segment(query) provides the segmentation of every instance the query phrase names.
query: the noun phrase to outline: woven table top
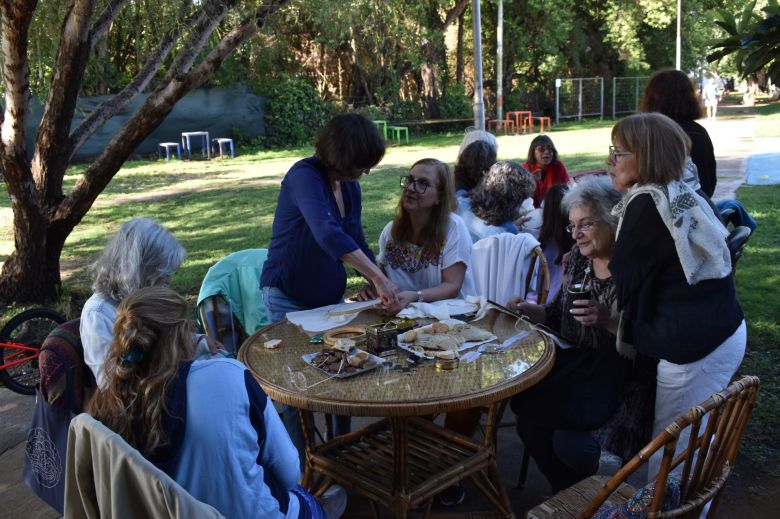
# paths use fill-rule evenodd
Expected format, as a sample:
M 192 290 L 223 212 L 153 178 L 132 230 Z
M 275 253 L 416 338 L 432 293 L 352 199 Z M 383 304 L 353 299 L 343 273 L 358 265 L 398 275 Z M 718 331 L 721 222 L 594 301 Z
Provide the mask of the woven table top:
M 436 371 L 433 361 L 425 361 L 415 367 L 409 368 L 407 352 L 399 349 L 396 355 L 386 358 L 387 362 L 375 369 L 349 378 L 329 378 L 327 374 L 305 363 L 301 356 L 322 350 L 323 345 L 309 343 L 310 336 L 286 320 L 260 330 L 244 342 L 238 357 L 248 367 L 264 390 L 273 400 L 306 410 L 355 416 L 418 416 L 483 406 L 518 393 L 540 381 L 552 367 L 556 349 L 551 340 L 515 317 L 494 310 L 482 319 L 471 324 L 490 331 L 498 337 L 498 344 L 522 331 L 531 332 L 500 353 L 484 353 L 470 364 L 461 360 L 459 367 L 450 371 Z M 364 312 L 348 325 L 352 326 L 372 324 L 382 320 L 378 313 Z M 268 339 L 282 339 L 282 347 L 272 350 L 262 347 Z

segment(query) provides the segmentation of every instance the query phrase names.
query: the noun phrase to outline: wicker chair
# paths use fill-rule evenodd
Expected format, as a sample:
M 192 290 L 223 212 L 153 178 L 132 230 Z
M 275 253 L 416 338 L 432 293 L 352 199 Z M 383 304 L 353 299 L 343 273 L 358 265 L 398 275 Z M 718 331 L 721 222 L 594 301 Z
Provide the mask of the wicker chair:
M 707 512 L 707 517 L 713 517 L 725 483 L 732 469 L 750 413 L 757 397 L 759 378 L 747 375 L 688 411 L 657 436 L 610 479 L 604 476 L 592 476 L 557 494 L 528 512 L 526 518 L 531 519 L 564 518 L 569 517 L 589 518 L 593 516 L 602 505 L 623 505 L 636 493 L 625 481 L 657 451 L 664 451 L 658 474 L 654 478 L 654 489 L 650 487 L 648 517 L 699 517 L 703 510 Z M 671 485 L 669 475 L 673 472 L 679 476 L 679 502 L 662 509 L 662 504 Z M 685 429 L 690 429 L 690 435 L 686 445 L 677 449 L 677 441 Z M 710 502 L 709 511 L 704 507 Z

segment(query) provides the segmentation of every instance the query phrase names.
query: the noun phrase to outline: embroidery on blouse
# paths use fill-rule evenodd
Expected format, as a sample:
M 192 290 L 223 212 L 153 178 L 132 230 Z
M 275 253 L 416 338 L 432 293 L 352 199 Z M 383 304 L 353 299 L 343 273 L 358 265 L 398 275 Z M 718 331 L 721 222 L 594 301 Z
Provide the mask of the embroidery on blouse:
M 441 265 L 441 254 L 439 253 L 427 256 L 423 256 L 423 248 L 419 246 L 406 242 L 397 242 L 392 240 L 387 243 L 385 257 L 387 262 L 393 269 L 413 273 L 424 269 L 430 265 Z

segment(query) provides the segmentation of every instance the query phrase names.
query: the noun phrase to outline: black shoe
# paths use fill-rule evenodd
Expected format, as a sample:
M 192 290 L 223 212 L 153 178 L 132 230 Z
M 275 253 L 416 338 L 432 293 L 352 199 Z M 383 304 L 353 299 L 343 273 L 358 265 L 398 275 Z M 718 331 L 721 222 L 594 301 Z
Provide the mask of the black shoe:
M 457 506 L 463 502 L 465 498 L 465 491 L 459 483 L 444 490 L 437 495 L 437 499 L 442 506 L 449 507 Z

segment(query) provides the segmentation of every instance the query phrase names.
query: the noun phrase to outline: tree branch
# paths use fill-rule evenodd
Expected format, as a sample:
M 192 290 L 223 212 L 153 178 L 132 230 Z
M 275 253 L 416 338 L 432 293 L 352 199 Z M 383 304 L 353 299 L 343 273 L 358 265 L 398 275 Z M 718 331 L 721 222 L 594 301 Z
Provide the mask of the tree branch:
M 103 36 L 113 21 L 127 2 L 129 0 L 111 0 L 104 10 L 100 17 L 96 21 L 93 25 L 89 37 L 89 45 L 91 49 L 94 46 L 95 42 Z
M 468 4 L 469 0 L 457 0 L 456 4 L 452 9 L 447 12 L 444 22 L 443 27 L 445 29 L 455 22 L 459 16 L 463 13 L 465 9 Z
M 33 157 L 32 168 L 36 183 L 42 200 L 54 201 L 61 198 L 63 174 L 69 163 L 69 156 L 65 152 L 67 148 L 69 130 L 90 51 L 89 28 L 96 0 L 74 0 L 65 18 L 53 71 L 52 81 L 48 99 L 40 124 Z
M 224 61 L 228 55 L 265 25 L 267 19 L 289 0 L 270 0 L 249 18 L 226 35 L 195 69 L 179 78 L 172 72 L 167 83 L 152 93 L 87 169 L 66 198 L 59 205 L 54 218 L 68 220 L 74 225 L 81 219 L 124 162 L 141 142 L 161 123 L 183 96 L 206 81 Z

